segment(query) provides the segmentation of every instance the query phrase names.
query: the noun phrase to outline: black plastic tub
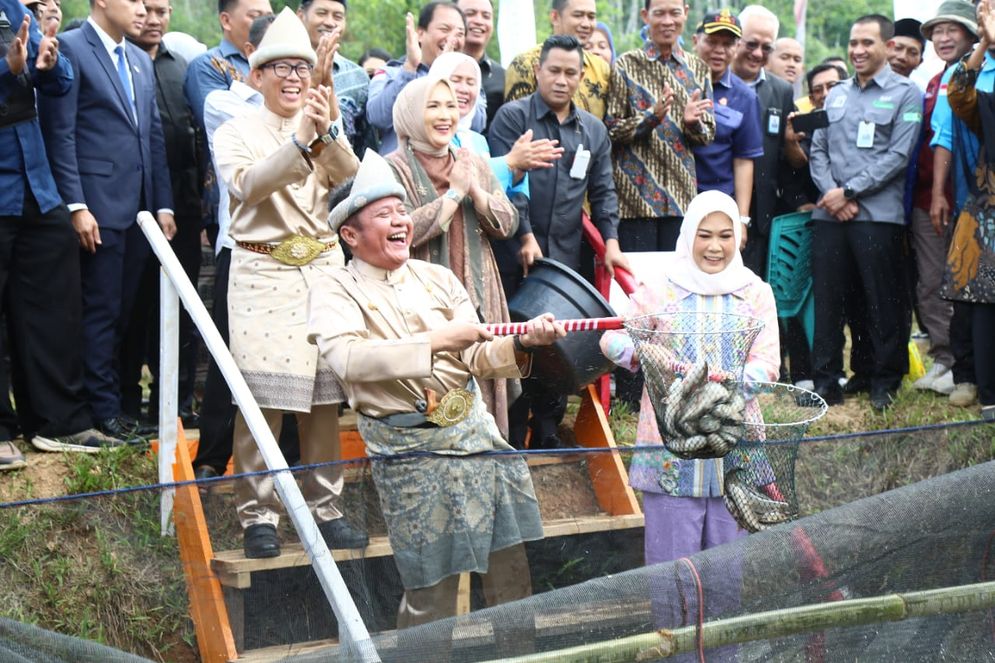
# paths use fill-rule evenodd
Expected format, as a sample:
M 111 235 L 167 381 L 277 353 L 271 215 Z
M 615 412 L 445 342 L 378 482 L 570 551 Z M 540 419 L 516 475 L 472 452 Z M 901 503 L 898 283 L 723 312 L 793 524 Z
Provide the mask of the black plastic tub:
M 508 303 L 512 321 L 526 321 L 546 312 L 552 312 L 557 319 L 567 319 L 612 317 L 616 315 L 607 301 L 594 287 L 573 270 L 552 259 L 540 259 L 533 264 L 518 290 Z M 540 379 L 551 388 L 565 394 L 575 393 L 611 369 L 613 364 L 601 353 L 599 346 L 601 331 L 569 332 L 566 337 L 557 341 L 551 346 L 537 350 L 533 359 L 532 377 Z

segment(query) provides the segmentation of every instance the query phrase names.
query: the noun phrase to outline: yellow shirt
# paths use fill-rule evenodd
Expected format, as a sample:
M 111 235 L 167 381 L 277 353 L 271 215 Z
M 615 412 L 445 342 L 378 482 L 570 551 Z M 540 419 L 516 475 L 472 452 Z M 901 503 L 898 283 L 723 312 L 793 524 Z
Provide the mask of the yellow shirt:
M 327 223 L 329 190 L 355 174 L 359 162 L 345 137 L 341 135 L 309 163 L 290 139 L 304 114 L 285 119 L 263 107 L 258 111 L 232 119 L 217 129 L 214 138 L 214 156 L 218 172 L 228 186 L 232 219 L 229 233 L 233 240 L 254 243 L 278 243 L 295 234 L 322 240 L 335 237 Z
M 797 109 L 800 114 L 808 113 L 814 110 L 814 107 L 808 95 L 804 95 L 796 100 L 795 103 Z
M 573 99 L 576 106 L 591 113 L 600 119 L 604 118 L 606 110 L 611 68 L 602 58 L 585 51 L 583 55 L 584 59 L 583 77 Z M 526 97 L 536 91 L 535 67 L 538 63 L 541 50 L 541 44 L 532 49 L 516 56 L 507 69 L 505 75 L 505 101 L 510 101 Z
M 491 341 L 475 344 L 460 352 L 432 353 L 428 332 L 454 319 L 477 324 L 477 315 L 465 289 L 448 268 L 417 260 L 410 260 L 398 270 L 386 271 L 354 258 L 349 265 L 326 272 L 310 292 L 308 339 L 317 346 L 342 383 L 352 408 L 368 416 L 379 418 L 390 414 L 415 411 L 414 402 L 424 397 L 425 388 L 435 390 L 440 396 L 455 388 L 465 387 L 471 375 L 483 378 L 517 378 L 527 374 L 530 359 L 522 366 L 518 365 L 512 337 L 498 337 Z

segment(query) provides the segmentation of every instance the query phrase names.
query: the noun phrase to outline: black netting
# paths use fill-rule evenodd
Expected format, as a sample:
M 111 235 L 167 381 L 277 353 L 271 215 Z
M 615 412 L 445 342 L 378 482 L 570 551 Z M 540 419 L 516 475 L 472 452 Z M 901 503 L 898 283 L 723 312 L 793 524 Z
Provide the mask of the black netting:
M 958 599 L 947 603 L 952 612 L 895 621 L 876 621 L 785 636 L 761 636 L 755 624 L 748 629 L 757 639 L 731 645 L 729 631 L 713 631 L 720 621 L 772 611 L 990 581 L 995 573 L 995 432 L 989 424 L 952 425 L 798 442 L 799 427 L 773 425 L 803 422 L 814 406 L 786 388 L 771 386 L 756 396 L 766 423 L 760 448 L 745 442 L 738 450 L 759 449 L 770 464 L 782 497 L 797 505 L 799 518 L 677 562 L 645 567 L 640 495 L 627 492 L 624 472 L 633 450 L 580 449 L 527 455 L 546 537 L 525 544 L 526 566 L 501 582 L 472 573 L 458 586 L 455 618 L 397 631 L 398 610 L 404 590 L 390 546 L 369 459 L 344 464 L 345 488 L 338 504 L 350 522 L 369 533 L 372 545 L 361 551 L 334 550 L 339 568 L 379 655 L 386 661 L 480 661 L 582 648 L 564 660 L 636 660 L 636 653 L 659 645 L 652 636 L 630 645 L 626 640 L 668 628 L 683 660 L 700 660 L 695 625 L 701 621 L 705 661 L 994 661 L 993 616 Z M 65 502 L 40 501 L 0 511 L 0 661 L 198 661 L 207 645 L 197 624 L 221 605 L 237 656 L 273 661 L 357 660 L 338 648 L 339 627 L 291 522 L 284 514 L 278 530 L 284 555 L 248 563 L 241 554 L 242 535 L 235 516 L 234 480 L 225 477 L 198 487 L 176 487 L 176 537 L 159 536 L 159 489 L 114 492 L 122 486 L 103 483 L 110 474 L 130 483 L 155 482 L 154 458 L 133 453 L 125 459 L 110 453 L 96 455 L 84 469 L 76 458 L 43 456 L 53 473 L 71 466 L 62 488 L 107 492 Z M 182 553 L 199 522 L 208 534 L 214 557 L 201 564 Z M 191 585 L 203 580 L 216 584 L 218 605 L 196 599 Z M 494 606 L 522 588 L 524 580 L 534 596 Z M 775 457 L 782 448 L 794 470 L 793 481 Z M 17 473 L 7 473 L 3 489 L 25 482 Z M 19 486 L 39 497 L 52 486 Z M 300 486 L 309 469 L 294 468 Z

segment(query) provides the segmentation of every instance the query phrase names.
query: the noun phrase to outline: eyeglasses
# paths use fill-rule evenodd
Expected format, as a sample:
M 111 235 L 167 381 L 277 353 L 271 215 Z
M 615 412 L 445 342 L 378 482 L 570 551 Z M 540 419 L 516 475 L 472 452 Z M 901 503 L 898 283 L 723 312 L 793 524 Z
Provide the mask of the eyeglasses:
M 752 52 L 759 48 L 765 56 L 770 55 L 774 49 L 772 44 L 766 43 L 761 44 L 760 42 L 753 40 L 742 43 L 747 52 Z
M 294 65 L 284 62 L 266 63 L 260 68 L 271 68 L 278 78 L 285 79 L 289 77 L 292 71 L 296 73 L 299 78 L 303 79 L 310 78 L 314 68 L 313 66 L 307 63 L 301 63 Z
M 819 85 L 814 86 L 810 89 L 810 93 L 820 94 L 827 93 L 841 81 L 834 81 Z

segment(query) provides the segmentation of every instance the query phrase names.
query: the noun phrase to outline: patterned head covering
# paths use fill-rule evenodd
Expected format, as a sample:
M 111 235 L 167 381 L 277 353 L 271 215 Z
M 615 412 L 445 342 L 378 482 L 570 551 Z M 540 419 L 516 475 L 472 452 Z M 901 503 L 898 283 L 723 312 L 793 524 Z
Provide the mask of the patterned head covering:
M 367 149 L 352 183 L 349 196 L 335 206 L 329 215 L 328 222 L 332 230 L 337 233 L 342 224 L 368 204 L 386 197 L 398 197 L 403 201 L 407 200 L 404 187 L 395 178 L 392 170 L 384 158 L 379 155 L 375 150 Z

